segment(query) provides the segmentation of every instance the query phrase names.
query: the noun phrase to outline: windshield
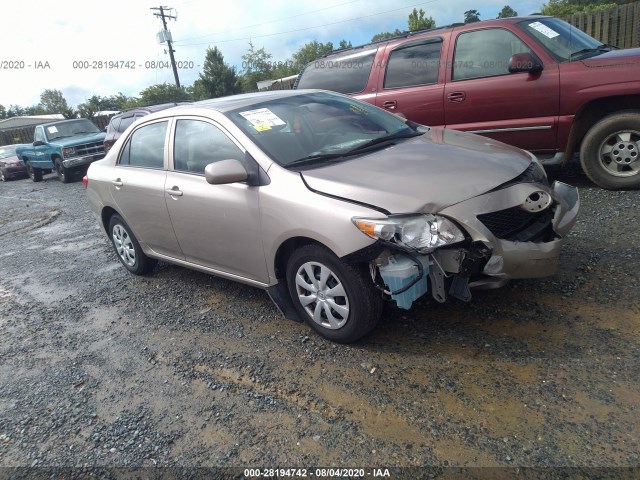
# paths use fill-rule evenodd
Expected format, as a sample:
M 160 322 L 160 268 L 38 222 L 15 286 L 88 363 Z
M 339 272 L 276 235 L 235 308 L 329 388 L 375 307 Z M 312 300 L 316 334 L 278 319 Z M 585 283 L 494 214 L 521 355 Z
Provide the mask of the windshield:
M 540 18 L 523 21 L 519 24 L 527 33 L 533 37 L 550 53 L 560 62 L 584 59 L 589 56 L 597 55 L 613 48 L 605 45 L 564 21 L 556 18 Z
M 100 131 L 92 122 L 87 119 L 76 119 L 78 120 L 67 121 L 59 123 L 46 125 L 44 129 L 46 133 L 48 141 L 52 141 L 59 138 L 68 137 L 79 135 L 95 133 L 100 133 Z
M 387 143 L 422 134 L 410 127 L 400 118 L 368 104 L 340 95 L 323 92 L 315 92 L 276 99 L 227 112 L 226 115 L 275 161 L 280 165 L 285 167 L 312 163 L 316 166 L 352 154 L 369 152 L 373 148 L 386 148 Z
M 16 152 L 14 147 L 0 147 L 0 159 L 11 157 L 16 155 Z

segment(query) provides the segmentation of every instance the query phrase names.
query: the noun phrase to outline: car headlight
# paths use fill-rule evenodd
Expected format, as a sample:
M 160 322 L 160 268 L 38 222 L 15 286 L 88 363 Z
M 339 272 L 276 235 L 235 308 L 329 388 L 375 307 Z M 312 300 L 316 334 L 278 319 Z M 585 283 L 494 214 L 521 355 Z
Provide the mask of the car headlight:
M 394 243 L 400 246 L 415 250 L 422 254 L 429 253 L 440 247 L 465 241 L 464 233 L 450 220 L 441 216 L 429 214 L 413 214 L 409 215 L 392 215 L 385 219 L 377 219 L 357 217 L 351 218 L 357 228 L 370 237 L 375 239 Z
M 62 154 L 64 158 L 67 158 L 72 157 L 76 155 L 76 152 L 74 147 L 66 147 L 62 149 Z

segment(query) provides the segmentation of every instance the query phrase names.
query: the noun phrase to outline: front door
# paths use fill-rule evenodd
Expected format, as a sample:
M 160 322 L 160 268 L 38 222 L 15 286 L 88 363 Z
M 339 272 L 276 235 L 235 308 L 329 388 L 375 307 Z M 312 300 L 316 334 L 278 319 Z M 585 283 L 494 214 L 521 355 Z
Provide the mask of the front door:
M 218 126 L 203 120 L 185 118 L 177 120 L 173 152 L 173 167 L 167 174 L 165 193 L 168 209 L 177 237 L 186 260 L 206 267 L 264 283 L 268 282 L 268 277 L 261 233 L 259 187 L 252 187 L 244 183 L 217 185 L 208 184 L 204 176 L 205 166 L 216 161 L 235 159 L 246 164 L 245 152 Z
M 484 135 L 524 149 L 540 150 L 552 150 L 556 149 L 557 119 L 559 108 L 559 72 L 556 64 L 545 64 L 542 72 L 531 74 L 526 72 L 509 74 L 508 63 L 512 55 L 531 51 L 514 33 L 502 28 L 487 28 L 459 33 L 456 41 L 452 65 L 448 72 L 448 80 L 445 90 L 445 116 L 447 128 L 462 130 Z

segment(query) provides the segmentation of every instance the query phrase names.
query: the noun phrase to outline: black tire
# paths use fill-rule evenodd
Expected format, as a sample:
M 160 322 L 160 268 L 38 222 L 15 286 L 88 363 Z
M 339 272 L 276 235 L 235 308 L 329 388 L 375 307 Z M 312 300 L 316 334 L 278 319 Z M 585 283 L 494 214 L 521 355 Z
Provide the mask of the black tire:
M 8 179 L 5 174 L 4 170 L 0 168 L 0 181 L 4 182 L 8 181 Z
M 298 314 L 317 332 L 325 338 L 338 343 L 352 343 L 369 333 L 379 321 L 382 309 L 382 296 L 375 288 L 366 268 L 343 263 L 334 253 L 322 246 L 313 244 L 304 246 L 294 251 L 288 261 L 286 273 L 288 289 Z M 328 272 L 321 290 L 323 296 L 319 299 L 312 291 L 295 282 L 299 274 L 300 279 L 312 289 L 317 287 L 312 282 L 320 282 L 320 271 Z M 299 299 L 307 297 L 306 307 Z M 315 276 L 313 281 L 309 278 L 308 270 Z M 317 314 L 315 321 L 311 309 Z M 305 291 L 311 294 L 305 296 Z M 333 296 L 330 291 L 334 290 Z
M 57 175 L 59 179 L 62 183 L 70 183 L 73 178 L 73 172 L 71 169 L 64 167 L 61 159 L 57 158 L 55 161 L 55 170 Z
M 37 168 L 33 168 L 30 164 L 29 162 L 25 162 L 29 176 L 32 180 L 34 182 L 41 182 L 43 178 L 43 174 L 41 170 Z
M 153 270 L 158 260 L 150 258 L 144 254 L 137 240 L 129 227 L 119 215 L 115 214 L 110 219 L 108 232 L 113 246 L 118 258 L 127 270 L 136 275 L 142 275 L 148 273 Z
M 612 190 L 619 189 L 640 189 L 640 149 L 638 145 L 640 141 L 640 111 L 624 111 L 607 116 L 594 125 L 587 133 L 582 142 L 580 153 L 580 157 L 582 169 L 592 182 L 603 188 Z

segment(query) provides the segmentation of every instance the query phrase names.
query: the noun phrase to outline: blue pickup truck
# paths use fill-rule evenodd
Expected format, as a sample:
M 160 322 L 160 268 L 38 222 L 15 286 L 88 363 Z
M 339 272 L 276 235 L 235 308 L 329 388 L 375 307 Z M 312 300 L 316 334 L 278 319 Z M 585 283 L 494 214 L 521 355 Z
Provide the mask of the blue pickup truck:
M 90 120 L 82 118 L 54 122 L 36 126 L 33 144 L 24 144 L 16 146 L 16 155 L 25 163 L 30 176 L 34 182 L 42 181 L 43 174 L 55 171 L 59 179 L 64 183 L 71 182 L 77 173 L 85 172 L 91 162 L 101 159 L 106 155 L 103 144 L 105 133 L 100 131 Z

